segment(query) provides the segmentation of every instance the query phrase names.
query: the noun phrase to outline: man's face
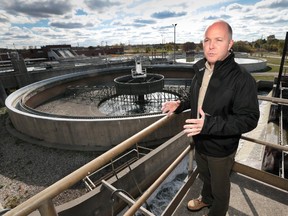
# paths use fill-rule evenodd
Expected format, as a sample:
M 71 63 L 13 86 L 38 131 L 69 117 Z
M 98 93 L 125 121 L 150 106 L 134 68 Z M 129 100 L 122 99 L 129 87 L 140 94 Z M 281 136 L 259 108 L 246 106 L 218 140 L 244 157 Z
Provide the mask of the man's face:
M 205 35 L 203 43 L 204 54 L 207 60 L 210 64 L 213 67 L 216 61 L 220 60 L 221 61 L 225 59 L 228 55 L 231 48 L 233 44 L 233 40 L 229 37 L 228 29 L 225 23 L 217 22 L 209 26 L 205 33 Z

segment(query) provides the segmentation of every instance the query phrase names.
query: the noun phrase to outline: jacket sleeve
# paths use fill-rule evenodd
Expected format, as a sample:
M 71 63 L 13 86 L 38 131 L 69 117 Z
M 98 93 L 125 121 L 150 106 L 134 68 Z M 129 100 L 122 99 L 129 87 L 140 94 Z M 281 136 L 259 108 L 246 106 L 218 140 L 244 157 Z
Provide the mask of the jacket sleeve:
M 259 117 L 259 107 L 257 95 L 257 88 L 256 83 L 253 77 L 249 73 L 241 81 L 237 83 L 233 100 L 232 108 L 229 110 L 228 114 L 222 115 L 214 115 L 205 114 L 205 120 L 203 128 L 200 134 L 206 135 L 227 136 L 231 136 L 240 135 L 254 129 L 257 125 Z
M 174 112 L 176 114 L 178 114 L 184 111 L 184 110 L 191 109 L 191 97 L 193 89 L 193 86 L 196 85 L 196 75 L 194 75 L 194 77 L 192 79 L 190 89 L 190 95 L 188 95 L 180 99 L 180 103 L 178 107 Z
M 185 98 L 183 99 L 182 100 L 181 98 L 180 103 L 178 107 L 174 112 L 175 114 L 179 114 L 179 113 L 183 112 L 183 111 L 191 108 L 190 105 L 190 101 L 187 97 L 187 99 Z

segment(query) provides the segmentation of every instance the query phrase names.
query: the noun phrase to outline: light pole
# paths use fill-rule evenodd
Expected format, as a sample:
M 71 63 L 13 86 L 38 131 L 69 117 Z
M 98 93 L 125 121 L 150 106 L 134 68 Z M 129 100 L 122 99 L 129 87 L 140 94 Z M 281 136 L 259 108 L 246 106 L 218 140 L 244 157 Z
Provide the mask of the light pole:
M 172 25 L 174 28 L 174 63 L 173 61 L 174 65 L 176 61 L 175 56 L 176 42 L 176 28 L 177 24 L 172 24 Z

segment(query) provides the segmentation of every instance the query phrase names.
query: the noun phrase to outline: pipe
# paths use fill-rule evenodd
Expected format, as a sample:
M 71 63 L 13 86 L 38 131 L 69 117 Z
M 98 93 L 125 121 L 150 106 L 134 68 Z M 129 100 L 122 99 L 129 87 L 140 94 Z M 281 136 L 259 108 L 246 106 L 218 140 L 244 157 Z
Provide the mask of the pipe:
M 134 205 L 132 204 L 136 202 L 131 198 L 133 197 L 129 197 L 132 195 L 128 194 L 125 194 L 125 191 L 123 191 L 120 189 L 117 190 L 114 186 L 108 183 L 107 181 L 103 180 L 102 179 L 102 184 L 108 189 L 112 192 L 112 195 L 115 194 L 123 200 L 130 205 Z M 148 211 L 148 210 L 141 206 L 139 209 L 141 212 L 142 213 L 147 216 L 155 216 L 154 214 Z M 127 195 L 131 195 L 129 196 Z
M 288 191 L 288 180 L 284 178 L 282 178 L 276 175 L 271 174 L 267 172 L 253 168 L 249 166 L 236 162 L 235 161 L 232 170 L 234 171 L 250 177 L 252 178 L 268 184 L 284 190 Z
M 288 152 L 288 145 L 282 146 L 284 145 L 279 145 L 275 144 L 260 140 L 249 137 L 244 136 L 242 135 L 241 137 L 242 139 L 256 143 L 267 146 L 277 149 Z
M 279 104 L 288 105 L 288 99 L 279 98 L 275 97 L 271 97 L 267 96 L 258 95 L 258 99 L 260 100 L 267 101 Z

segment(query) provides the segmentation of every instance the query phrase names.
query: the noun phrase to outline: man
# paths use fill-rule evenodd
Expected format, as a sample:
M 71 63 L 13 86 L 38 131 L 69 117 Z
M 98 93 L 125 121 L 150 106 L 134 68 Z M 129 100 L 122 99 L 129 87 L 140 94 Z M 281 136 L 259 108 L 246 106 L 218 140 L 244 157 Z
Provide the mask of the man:
M 198 61 L 193 67 L 195 74 L 191 86 L 191 97 L 182 100 L 165 102 L 162 106 L 162 112 L 169 115 L 174 112 L 179 113 L 186 109 L 191 108 L 191 119 L 187 119 L 184 126 L 184 131 L 188 137 L 192 136 L 195 144 L 195 158 L 203 184 L 201 196 L 188 202 L 188 209 L 192 211 L 198 211 L 205 207 L 209 207 L 209 216 L 225 216 L 229 206 L 230 190 L 230 174 L 241 134 L 256 128 L 259 117 L 259 107 L 258 103 L 256 82 L 251 75 L 234 61 L 234 55 L 231 49 L 233 44 L 232 35 L 232 28 L 227 22 L 220 20 L 208 26 L 205 32 L 203 44 L 204 58 Z

